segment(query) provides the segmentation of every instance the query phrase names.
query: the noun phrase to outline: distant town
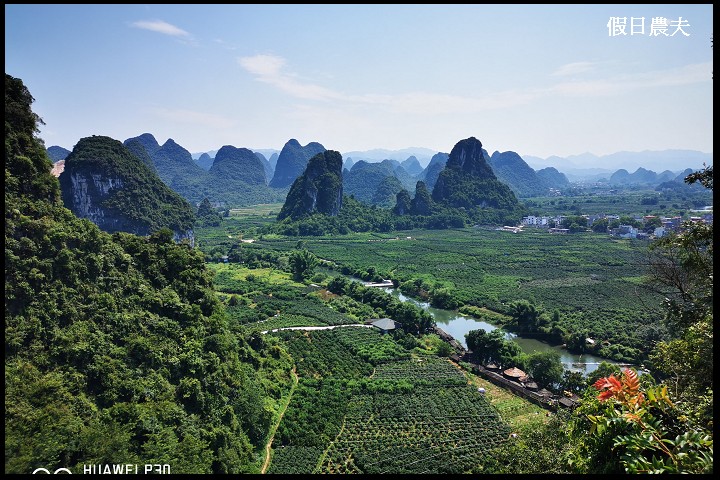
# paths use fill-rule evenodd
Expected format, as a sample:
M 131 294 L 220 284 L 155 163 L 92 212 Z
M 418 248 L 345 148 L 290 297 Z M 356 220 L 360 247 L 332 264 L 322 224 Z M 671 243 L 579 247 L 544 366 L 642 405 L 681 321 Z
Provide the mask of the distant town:
M 660 238 L 671 232 L 678 232 L 682 230 L 684 221 L 712 224 L 713 220 L 713 206 L 708 206 L 701 210 L 692 210 L 696 215 L 685 218 L 681 216 L 663 217 L 652 215 L 630 217 L 610 214 L 538 216 L 532 215 L 523 217 L 520 226 L 504 226 L 497 229 L 514 233 L 521 233 L 524 227 L 530 227 L 547 229 L 549 234 L 566 234 L 590 230 L 600 233 L 608 233 L 612 236 L 621 238 L 648 239 Z M 627 221 L 632 218 L 632 222 Z

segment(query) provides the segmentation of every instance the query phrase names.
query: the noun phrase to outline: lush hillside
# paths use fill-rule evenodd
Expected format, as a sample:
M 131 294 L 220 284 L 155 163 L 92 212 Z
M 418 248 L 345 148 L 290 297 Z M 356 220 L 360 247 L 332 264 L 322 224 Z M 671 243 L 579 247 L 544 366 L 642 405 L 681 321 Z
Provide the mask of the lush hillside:
M 123 143 L 128 150 L 139 159 L 154 172 L 157 174 L 157 171 L 155 165 L 146 148 L 142 141 L 137 138 L 132 139 L 128 139 Z
M 264 203 L 273 203 L 282 201 L 287 193 L 287 188 L 271 188 L 267 186 L 267 179 L 265 166 L 259 158 L 248 149 L 226 146 L 214 153 L 213 166 L 216 160 L 219 165 L 208 167 L 207 171 L 194 160 L 190 152 L 170 139 L 160 146 L 152 134 L 147 133 L 128 139 L 124 143 L 129 146 L 141 145 L 154 164 L 162 181 L 193 205 L 198 205 L 204 198 L 208 198 L 212 204 L 227 207 L 243 206 Z
M 378 193 L 379 186 L 384 183 L 384 191 L 389 186 L 396 185 L 400 187 L 396 190 L 389 193 L 393 197 L 403 187 L 395 173 L 396 166 L 389 160 L 385 160 L 381 162 L 373 163 L 362 160 L 354 164 L 348 173 L 343 176 L 343 186 L 345 194 L 365 203 L 386 203 L 388 195 L 382 192 Z M 373 202 L 376 195 L 380 195 L 380 202 Z M 388 185 L 392 178 L 398 181 Z
M 453 207 L 473 208 L 478 205 L 486 205 L 491 204 L 496 207 L 506 203 L 510 198 L 504 190 L 508 188 L 500 183 L 484 156 L 481 142 L 472 136 L 457 143 L 453 148 L 446 163 L 445 168 L 441 171 L 433 190 L 433 199 Z M 496 193 L 501 195 L 496 199 L 492 198 Z
M 207 153 L 202 153 L 195 161 L 200 167 L 207 171 L 211 168 L 212 164 L 213 164 L 214 158 L 212 157 Z
M 107 234 L 62 206 L 58 180 L 49 173 L 51 165 L 42 142 L 35 137 L 41 120 L 31 110 L 33 99 L 21 80 L 6 74 L 5 141 L 5 473 L 29 473 L 40 466 L 52 471 L 63 466 L 79 474 L 87 464 L 168 464 L 174 473 L 236 473 L 257 471 L 256 454 L 261 450 L 281 389 L 270 385 L 289 385 L 289 364 L 232 333 L 200 251 L 172 241 L 170 230 L 161 230 L 147 239 L 126 233 Z M 273 382 L 263 379 L 264 371 L 272 371 Z
M 445 167 L 449 154 L 440 152 L 435 155 L 431 158 L 430 162 L 420 175 L 420 180 L 423 180 L 430 191 L 434 188 L 440 173 Z
M 119 141 L 103 136 L 92 136 L 80 140 L 65 161 L 65 168 L 59 179 L 64 205 L 80 218 L 87 218 L 107 232 L 122 231 L 146 236 L 163 228 L 171 229 L 177 238 L 192 237 L 194 218 L 192 206 L 162 182 L 156 173 L 152 170 Z
M 648 170 L 641 167 L 631 174 L 626 169 L 619 169 L 611 175 L 608 181 L 611 185 L 628 185 L 639 186 L 637 185 L 655 186 L 664 182 L 674 180 L 676 176 L 673 172 L 667 170 L 659 174 L 651 170 Z
M 559 236 L 478 229 L 419 231 L 401 238 L 397 230 L 482 219 L 497 206 L 517 214 L 510 195 L 487 173 L 479 140 L 456 146 L 432 196 L 422 180 L 416 184 L 415 199 L 400 191 L 398 205 L 411 210 L 427 206 L 432 215 L 402 215 L 342 198 L 340 153 L 326 150 L 313 158 L 290 189 L 298 207 L 309 192 L 313 208 L 294 221 L 278 223 L 290 236 L 377 230 L 389 233 L 317 238 L 288 238 L 269 230 L 254 242 L 243 241 L 243 230 L 213 232 L 231 245 L 227 263 L 205 264 L 204 252 L 172 241 L 171 230 L 162 229 L 146 238 L 122 232 L 110 235 L 63 207 L 59 181 L 49 173 L 52 165 L 37 134 L 41 119 L 31 111 L 32 97 L 21 81 L 6 74 L 5 249 L 5 473 L 22 473 L 64 467 L 80 474 L 86 465 L 168 464 L 174 473 L 546 474 L 713 473 L 713 411 L 712 224 L 696 223 L 654 245 L 647 257 L 636 242 L 588 235 Z M 586 346 L 588 336 L 604 340 L 596 347 L 625 356 L 635 353 L 621 347 L 626 341 L 647 352 L 647 372 L 605 370 L 592 382 L 563 377 L 582 397 L 576 411 L 548 415 L 519 401 L 498 406 L 498 394 L 467 372 L 469 364 L 446 359 L 453 348 L 433 332 L 430 314 L 383 291 L 348 280 L 338 273 L 372 279 L 387 275 L 399 282 L 401 291 L 449 310 L 463 303 L 470 315 L 482 315 L 490 308 L 507 313 L 520 331 L 545 333 Z M 500 360 L 533 364 L 533 376 L 546 370 L 542 357 L 501 352 Z M 386 316 L 399 325 L 387 333 L 356 324 Z M 711 167 L 686 178 L 712 190 Z M 655 291 L 642 281 L 640 268 L 650 265 Z M 124 152 L 105 137 L 94 137 L 104 147 Z M 304 332 L 283 327 L 338 327 Z M 211 215 L 212 202 L 203 197 L 202 212 Z M 303 283 L 289 277 L 300 265 Z M 141 160 L 119 163 L 142 169 Z
M 473 221 L 484 223 L 504 223 L 517 222 L 524 211 L 516 197 L 508 186 L 498 180 L 484 156 L 481 142 L 473 137 L 460 141 L 453 147 L 444 169 L 440 173 L 432 191 L 432 199 L 441 206 L 456 209 L 464 209 Z
M 565 175 L 553 167 L 547 167 L 536 171 L 537 177 L 549 188 L 561 189 L 569 186 L 569 181 Z
M 496 151 L 492 155 L 489 162 L 493 171 L 499 180 L 508 185 L 518 197 L 539 196 L 548 193 L 548 186 L 540 179 L 535 171 L 516 153 L 511 151 L 501 152 Z
M 250 185 L 267 185 L 266 171 L 262 161 L 255 153 L 248 149 L 244 148 L 238 148 L 227 145 L 219 149 L 215 156 L 214 161 L 209 171 L 210 176 L 214 182 L 223 182 L 242 183 Z
M 64 160 L 71 152 L 71 151 L 59 146 L 51 146 L 46 149 L 48 156 L 53 163 L 55 163 L 60 160 Z
M 295 179 L 300 176 L 306 167 L 310 159 L 326 149 L 322 145 L 316 142 L 311 142 L 302 147 L 296 139 L 290 139 L 283 147 L 278 157 L 273 177 L 269 184 L 271 187 L 282 188 L 291 186 Z
M 396 196 L 403 188 L 403 186 L 396 176 L 386 176 L 376 188 L 370 200 L 371 204 L 383 207 L 391 207 L 395 204 Z
M 269 182 L 272 178 L 274 174 L 274 167 L 262 153 L 258 152 L 253 152 L 256 156 L 261 162 L 265 171 L 266 183 L 270 183 Z
M 338 151 L 325 150 L 311 158 L 302 174 L 294 180 L 283 206 L 278 216 L 278 221 L 287 218 L 297 220 L 315 213 L 332 216 L 337 216 L 342 206 L 343 190 L 342 167 L 342 157 Z
M 415 156 L 411 156 L 399 164 L 407 173 L 413 176 L 417 176 L 423 171 L 423 167 Z

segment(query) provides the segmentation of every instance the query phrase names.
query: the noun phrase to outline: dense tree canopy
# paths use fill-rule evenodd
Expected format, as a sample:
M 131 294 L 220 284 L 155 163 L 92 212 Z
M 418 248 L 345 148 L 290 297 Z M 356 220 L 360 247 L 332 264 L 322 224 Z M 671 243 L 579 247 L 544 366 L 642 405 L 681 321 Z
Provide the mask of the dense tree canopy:
M 223 217 L 212 205 L 207 197 L 200 203 L 196 214 L 198 226 L 219 226 L 222 222 Z
M 200 251 L 172 241 L 172 231 L 163 228 L 147 238 L 120 232 L 111 236 L 62 207 L 58 180 L 50 174 L 51 165 L 42 142 L 35 136 L 40 119 L 30 109 L 33 99 L 21 80 L 6 74 L 5 225 L 5 473 L 29 473 L 39 466 L 53 470 L 64 466 L 79 474 L 84 464 L 170 464 L 174 473 L 224 473 L 250 471 L 267 430 L 272 412 L 266 408 L 269 398 L 262 385 L 260 363 L 271 366 L 277 357 L 250 347 L 243 339 L 232 334 Z M 276 374 L 288 376 L 287 365 Z
M 105 136 L 92 136 L 80 139 L 69 156 L 65 160 L 65 168 L 59 179 L 65 206 L 79 216 L 86 217 L 89 209 L 96 208 L 103 212 L 92 220 L 107 232 L 123 231 L 145 235 L 166 227 L 178 233 L 185 233 L 193 228 L 195 216 L 189 203 L 163 183 L 156 173 L 119 141 Z M 84 187 L 75 184 L 84 181 Z

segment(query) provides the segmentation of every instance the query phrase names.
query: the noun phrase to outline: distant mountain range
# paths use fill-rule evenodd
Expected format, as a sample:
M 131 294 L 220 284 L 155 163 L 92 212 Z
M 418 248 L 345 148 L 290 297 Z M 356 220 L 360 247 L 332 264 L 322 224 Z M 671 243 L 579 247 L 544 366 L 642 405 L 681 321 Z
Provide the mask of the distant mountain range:
M 713 162 L 713 154 L 692 150 L 669 150 L 653 151 L 647 150 L 640 152 L 631 152 L 623 151 L 601 156 L 587 153 L 565 157 L 551 156 L 545 159 L 529 155 L 523 155 L 522 158 L 533 168 L 553 167 L 566 174 L 569 180 L 574 181 L 583 179 L 592 180 L 602 176 L 609 178 L 612 173 L 620 169 L 634 171 L 640 168 L 660 172 L 668 170 L 678 172 L 690 168 L 697 170 L 702 168 L 704 163 L 710 166 Z
M 586 153 L 564 157 L 552 156 L 546 158 L 530 155 L 520 155 L 527 165 L 537 171 L 550 166 L 563 174 L 570 182 L 608 180 L 616 170 L 624 169 L 630 172 L 641 168 L 657 172 L 680 172 L 688 168 L 699 170 L 705 165 L 713 164 L 713 154 L 693 150 L 671 149 L 657 151 L 647 150 L 639 152 L 622 151 L 611 154 L 599 156 L 590 153 Z M 370 163 L 379 162 L 388 159 L 404 162 L 414 157 L 423 169 L 427 168 L 433 156 L 438 152 L 420 147 L 410 147 L 401 150 L 375 149 L 360 151 L 351 151 L 343 154 L 343 159 L 352 158 L 353 163 L 363 160 Z M 263 153 L 266 157 L 273 152 L 277 155 L 277 149 L 252 150 Z M 193 154 L 193 158 L 198 159 L 202 153 Z M 213 158 L 216 151 L 206 152 Z M 416 172 L 405 169 L 412 175 Z
M 680 172 L 688 168 L 699 171 L 704 165 L 713 165 L 713 154 L 694 150 L 671 149 L 658 151 L 648 150 L 637 152 L 623 151 L 601 156 L 586 153 L 564 157 L 550 156 L 546 158 L 530 155 L 519 155 L 535 171 L 548 167 L 552 167 L 565 174 L 569 181 L 608 179 L 617 170 L 624 169 L 630 172 L 641 168 L 658 172 L 670 171 Z M 431 160 L 438 152 L 422 147 L 410 147 L 398 150 L 374 149 L 362 151 L 350 151 L 342 154 L 344 161 L 352 158 L 352 164 L 343 166 L 349 170 L 353 163 L 363 160 L 370 163 L 379 162 L 387 159 L 405 163 L 414 157 L 423 169 L 427 168 Z M 218 149 L 209 151 L 192 153 L 190 157 L 207 171 L 210 167 Z M 269 162 L 274 171 L 280 149 L 249 149 L 254 152 L 262 154 Z M 63 159 L 71 151 L 59 146 L 47 147 L 48 154 L 53 162 Z M 412 175 L 416 174 L 414 166 L 405 170 Z
M 343 153 L 343 158 L 351 157 L 356 162 L 362 160 L 370 162 L 378 162 L 387 159 L 402 161 L 414 156 L 423 168 L 427 167 L 432 157 L 438 152 L 430 149 L 419 147 L 411 147 L 398 150 L 376 149 L 361 151 L 353 151 Z
M 296 139 L 290 139 L 281 150 L 239 148 L 227 145 L 217 150 L 192 154 L 171 139 L 161 146 L 150 133 L 125 140 L 124 145 L 144 163 L 156 172 L 165 183 L 195 206 L 206 196 L 214 206 L 239 206 L 257 203 L 270 203 L 284 199 L 291 184 L 301 175 L 311 158 L 326 149 L 319 142 L 310 142 L 303 147 Z M 712 165 L 712 154 L 689 150 L 673 150 L 617 153 L 604 156 L 596 156 L 589 153 L 567 157 L 552 156 L 545 159 L 528 155 L 522 156 L 513 151 L 495 152 L 490 156 L 485 149 L 481 149 L 483 158 L 500 181 L 508 185 L 517 197 L 539 196 L 549 193 L 550 189 L 562 189 L 577 181 L 603 181 L 613 185 L 640 185 L 652 187 L 671 180 L 686 169 L 700 170 L 703 164 Z M 402 190 L 413 192 L 418 181 L 423 181 L 429 192 L 433 190 L 440 173 L 445 167 L 449 154 L 418 147 L 397 150 L 379 149 L 343 153 L 342 181 L 345 194 L 353 196 L 361 202 L 390 207 L 395 201 L 395 195 Z M 56 163 L 70 152 L 58 145 L 47 148 L 49 157 Z

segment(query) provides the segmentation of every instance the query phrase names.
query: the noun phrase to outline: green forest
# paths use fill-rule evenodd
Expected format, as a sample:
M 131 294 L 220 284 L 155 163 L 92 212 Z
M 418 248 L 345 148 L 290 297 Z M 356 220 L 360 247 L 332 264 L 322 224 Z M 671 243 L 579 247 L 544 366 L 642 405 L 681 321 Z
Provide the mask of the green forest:
M 105 232 L 65 208 L 43 143 L 37 136 L 42 120 L 32 110 L 33 97 L 21 80 L 6 74 L 5 157 L 5 473 L 31 473 L 38 468 L 82 473 L 86 465 L 168 464 L 172 473 L 481 473 L 512 474 L 713 473 L 713 379 L 712 224 L 696 223 L 649 245 L 582 234 L 572 238 L 523 236 L 468 226 L 464 217 L 455 224 L 443 213 L 385 225 L 386 231 L 361 228 L 367 217 L 346 213 L 368 208 L 380 222 L 385 212 L 345 197 L 340 215 L 276 222 L 276 214 L 238 219 L 214 216 L 205 202 L 196 245 L 173 241 L 172 231 L 163 227 L 146 236 Z M 404 292 L 434 305 L 505 323 L 508 328 L 568 343 L 590 333 L 607 341 L 601 356 L 645 361 L 646 373 L 604 365 L 593 377 L 574 381 L 579 407 L 547 411 L 477 376 L 470 364 L 452 359 L 455 350 L 439 337 L 427 312 L 379 290 L 346 280 L 347 275 L 369 280 L 390 279 Z M 538 379 L 552 371 L 553 359 L 519 356 L 489 337 L 474 332 L 468 344 L 508 363 L 525 362 Z M 685 179 L 712 192 L 712 165 Z M 401 327 L 385 333 L 367 323 L 386 316 Z M 358 226 L 344 232 L 340 217 Z M 490 210 L 475 213 L 488 220 Z

